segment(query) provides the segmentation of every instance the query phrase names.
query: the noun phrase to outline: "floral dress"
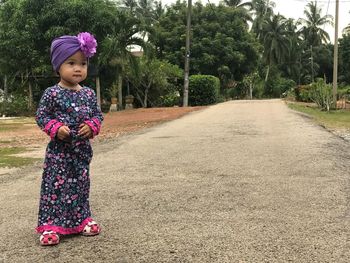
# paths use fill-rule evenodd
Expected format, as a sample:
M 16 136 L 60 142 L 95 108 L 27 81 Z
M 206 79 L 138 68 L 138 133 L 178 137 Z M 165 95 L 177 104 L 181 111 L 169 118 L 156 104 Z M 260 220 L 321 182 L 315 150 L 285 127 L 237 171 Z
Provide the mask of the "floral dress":
M 90 181 L 89 174 L 89 165 L 93 154 L 89 139 L 83 139 L 78 136 L 79 125 L 83 123 L 88 124 L 92 131 L 94 136 L 98 135 L 103 120 L 103 116 L 97 102 L 95 94 L 93 90 L 87 87 L 83 87 L 77 91 L 62 88 L 58 84 L 45 90 L 40 102 L 36 115 L 36 119 L 38 126 L 52 138 L 47 146 L 41 188 L 37 232 L 41 233 L 47 230 L 51 230 L 61 234 L 72 234 L 82 232 L 85 226 L 88 222 L 92 221 L 89 200 Z M 68 142 L 60 140 L 56 137 L 58 129 L 64 124 L 70 128 L 70 138 Z

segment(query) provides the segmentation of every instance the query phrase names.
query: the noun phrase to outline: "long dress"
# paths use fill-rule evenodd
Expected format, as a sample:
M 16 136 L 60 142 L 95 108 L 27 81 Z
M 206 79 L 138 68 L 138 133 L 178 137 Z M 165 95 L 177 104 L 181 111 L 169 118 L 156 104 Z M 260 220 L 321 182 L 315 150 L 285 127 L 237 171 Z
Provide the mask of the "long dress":
M 89 170 L 89 165 L 93 155 L 90 140 L 81 138 L 78 135 L 79 125 L 83 123 L 88 124 L 93 132 L 93 137 L 98 134 L 103 120 L 103 116 L 97 103 L 96 96 L 93 90 L 87 87 L 83 87 L 77 91 L 62 88 L 58 84 L 45 90 L 36 113 L 36 119 L 38 126 L 52 138 L 48 144 L 45 157 L 40 196 L 37 233 L 41 233 L 47 230 L 55 231 L 59 234 L 73 234 L 82 232 L 87 223 L 92 221 L 89 200 L 90 183 Z M 70 138 L 68 142 L 60 140 L 56 137 L 58 129 L 63 125 L 67 125 L 70 129 Z

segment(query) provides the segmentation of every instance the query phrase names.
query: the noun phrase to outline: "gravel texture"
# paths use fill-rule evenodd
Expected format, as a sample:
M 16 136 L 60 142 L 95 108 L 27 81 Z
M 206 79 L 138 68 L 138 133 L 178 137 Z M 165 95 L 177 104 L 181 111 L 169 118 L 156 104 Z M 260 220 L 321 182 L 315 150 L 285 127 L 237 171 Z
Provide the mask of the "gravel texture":
M 170 122 L 136 133 L 96 144 L 92 168 L 91 203 L 95 219 L 102 224 L 103 231 L 99 236 L 86 238 L 81 236 L 64 237 L 59 245 L 54 247 L 40 247 L 37 236 L 34 232 L 37 216 L 41 171 L 38 167 L 17 171 L 13 174 L 0 177 L 0 262 L 190 262 L 350 262 L 350 142 L 338 137 L 291 110 L 280 100 L 263 101 L 236 101 L 219 104 Z

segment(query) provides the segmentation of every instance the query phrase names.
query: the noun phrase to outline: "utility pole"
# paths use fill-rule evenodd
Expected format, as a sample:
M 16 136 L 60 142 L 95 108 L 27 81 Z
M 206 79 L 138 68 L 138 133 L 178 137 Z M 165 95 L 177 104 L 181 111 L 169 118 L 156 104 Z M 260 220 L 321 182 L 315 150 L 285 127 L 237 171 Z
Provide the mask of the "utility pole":
M 338 34 L 339 14 L 339 0 L 336 0 L 335 22 L 335 29 L 334 48 L 334 57 L 333 76 L 333 106 L 335 110 L 337 107 L 337 89 L 338 69 Z
M 310 57 L 311 61 L 311 72 L 312 70 L 311 74 L 312 78 L 311 77 L 312 84 L 314 81 L 314 67 L 313 52 L 313 47 L 311 44 L 311 59 Z
M 183 107 L 187 107 L 188 105 L 188 100 L 189 80 L 189 70 L 190 50 L 190 42 L 191 22 L 191 14 L 192 4 L 192 0 L 188 0 L 187 15 L 187 20 L 186 39 L 186 43 L 185 60 L 185 64 L 184 81 L 183 100 Z

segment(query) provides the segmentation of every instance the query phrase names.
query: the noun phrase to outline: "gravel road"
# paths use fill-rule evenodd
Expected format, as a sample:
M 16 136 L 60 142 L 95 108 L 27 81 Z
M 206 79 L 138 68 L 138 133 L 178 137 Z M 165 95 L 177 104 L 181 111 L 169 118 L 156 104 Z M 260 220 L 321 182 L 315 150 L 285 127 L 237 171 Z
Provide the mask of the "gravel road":
M 98 237 L 85 237 L 79 236 L 63 237 L 61 243 L 54 247 L 40 247 L 34 229 L 36 225 L 41 172 L 40 167 L 33 167 L 0 177 L 0 262 L 74 262 L 150 262 L 299 262 L 350 262 L 350 144 L 288 108 L 281 100 L 262 101 L 236 101 L 219 104 L 170 122 L 116 140 L 96 144 L 92 168 L 91 203 L 95 219 L 102 224 L 103 232 Z

